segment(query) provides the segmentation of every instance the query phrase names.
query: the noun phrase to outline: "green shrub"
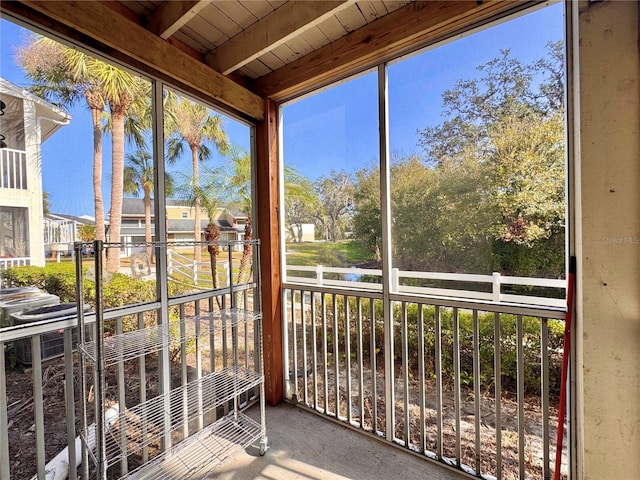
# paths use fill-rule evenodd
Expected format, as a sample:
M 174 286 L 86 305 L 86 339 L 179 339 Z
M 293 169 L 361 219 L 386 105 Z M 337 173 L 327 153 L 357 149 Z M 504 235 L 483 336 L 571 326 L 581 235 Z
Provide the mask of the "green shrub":
M 44 281 L 47 270 L 45 267 L 26 266 L 21 266 L 17 267 L 13 267 L 2 271 L 1 273 L 4 283 L 15 287 L 28 286 L 34 286 L 43 289 L 44 287 Z
M 539 395 L 541 386 L 541 321 L 534 317 L 522 317 L 523 366 L 525 393 Z M 501 368 L 500 377 L 503 390 L 515 393 L 517 386 L 517 315 L 499 314 Z M 495 314 L 491 312 L 479 312 L 477 317 L 479 346 L 480 389 L 493 391 L 495 384 L 494 366 Z M 458 326 L 460 373 L 460 382 L 470 388 L 474 387 L 473 360 L 474 356 L 473 329 L 473 313 L 468 310 L 458 310 Z M 370 301 L 365 299 L 361 301 L 362 320 L 363 352 L 364 358 L 369 358 L 371 329 L 375 328 L 375 344 L 378 364 L 384 359 L 384 328 L 382 302 L 374 299 L 374 323 L 371 318 Z M 453 308 L 439 307 L 440 331 L 441 365 L 444 383 L 454 384 L 454 347 Z M 550 391 L 557 396 L 561 371 L 564 325 L 564 321 L 548 320 L 548 351 Z M 338 332 L 333 331 L 333 297 L 327 296 L 325 303 L 327 330 L 327 342 L 329 353 L 333 350 L 334 336 L 338 336 L 340 355 L 344 356 L 346 327 L 343 295 L 337 297 L 336 310 L 338 321 Z M 425 368 L 428 376 L 435 376 L 436 335 L 435 306 L 423 306 L 423 334 L 425 353 Z M 417 326 L 418 304 L 406 304 L 406 313 L 409 375 L 413 378 L 417 377 L 418 367 L 418 346 L 419 334 Z M 394 339 L 394 360 L 397 366 L 403 362 L 402 336 L 402 305 L 395 303 L 393 311 Z M 356 298 L 349 298 L 349 327 L 352 356 L 355 351 L 357 339 L 357 325 L 356 320 L 357 302 Z M 317 347 L 322 348 L 321 302 L 316 301 L 316 323 Z M 300 299 L 298 293 L 294 299 L 299 306 Z

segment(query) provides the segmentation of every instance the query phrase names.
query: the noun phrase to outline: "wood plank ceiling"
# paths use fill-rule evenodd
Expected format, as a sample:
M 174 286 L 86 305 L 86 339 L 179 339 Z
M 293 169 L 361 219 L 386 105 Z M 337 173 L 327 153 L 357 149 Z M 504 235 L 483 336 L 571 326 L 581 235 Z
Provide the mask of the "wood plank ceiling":
M 51 27 L 69 37 L 88 38 L 106 46 L 111 54 L 171 78 L 196 91 L 206 93 L 217 101 L 253 118 L 262 119 L 261 97 L 281 101 L 316 87 L 357 72 L 509 10 L 522 8 L 533 3 L 515 0 L 452 0 L 412 2 L 408 0 L 201 0 L 185 1 L 169 0 L 85 1 L 1 0 L 2 9 L 41 23 L 51 23 Z

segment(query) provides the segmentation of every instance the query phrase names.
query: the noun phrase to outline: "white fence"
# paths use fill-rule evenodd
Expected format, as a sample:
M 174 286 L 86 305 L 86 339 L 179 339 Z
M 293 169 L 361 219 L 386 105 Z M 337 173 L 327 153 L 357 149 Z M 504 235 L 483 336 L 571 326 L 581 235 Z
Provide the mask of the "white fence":
M 213 284 L 210 265 L 210 262 L 198 262 L 173 250 L 167 250 L 167 270 L 168 276 L 178 280 L 189 282 L 190 284 L 204 286 L 213 288 Z M 219 287 L 223 287 L 228 286 L 229 278 L 229 266 L 228 262 L 218 262 L 217 267 L 218 271 Z
M 14 257 L 10 258 L 0 258 L 0 271 L 10 268 L 20 266 L 26 266 L 30 265 L 30 257 Z
M 536 295 L 513 294 L 505 292 L 505 286 L 541 287 L 547 289 L 566 290 L 566 280 L 507 276 L 494 272 L 490 275 L 404 271 L 394 268 L 391 273 L 391 292 L 424 295 L 443 296 L 501 303 L 515 303 L 541 306 L 564 307 L 566 303 L 565 298 L 552 298 Z M 382 270 L 374 269 L 328 267 L 320 265 L 314 266 L 305 266 L 287 265 L 285 282 L 354 288 L 366 290 L 381 290 Z M 407 284 L 421 282 L 437 281 L 440 285 L 446 282 L 456 282 L 456 287 L 468 283 L 469 289 L 451 288 L 441 285 L 437 287 L 423 286 L 414 286 Z M 300 272 L 303 274 L 294 276 L 289 272 Z

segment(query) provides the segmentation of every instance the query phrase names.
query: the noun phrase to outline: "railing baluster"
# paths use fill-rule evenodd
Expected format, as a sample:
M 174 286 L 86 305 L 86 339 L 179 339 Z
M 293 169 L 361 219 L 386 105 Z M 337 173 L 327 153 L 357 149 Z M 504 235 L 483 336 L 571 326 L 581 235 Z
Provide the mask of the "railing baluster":
M 363 367 L 364 363 L 363 358 L 363 347 L 362 324 L 362 298 L 357 296 L 357 316 L 356 320 L 357 328 L 357 347 L 358 369 L 358 384 L 359 406 L 360 415 L 359 424 L 360 428 L 364 430 L 364 419 L 365 415 L 364 406 L 364 378 Z
M 303 380 L 304 384 L 303 389 L 303 400 L 305 405 L 309 405 L 308 392 L 308 372 L 307 374 L 308 356 L 307 347 L 308 339 L 306 325 L 306 314 L 305 291 L 301 289 L 301 299 L 300 303 L 301 307 L 301 315 L 302 337 L 302 354 Z
M 336 419 L 340 418 L 340 392 L 339 369 L 339 342 L 338 319 L 337 304 L 338 298 L 337 294 L 333 294 L 332 299 L 333 336 L 333 350 L 334 372 L 335 404 L 335 415 Z
M 223 368 L 227 368 L 228 364 L 228 335 L 226 334 L 227 330 L 226 328 L 227 316 L 223 315 L 221 318 L 222 324 L 221 336 L 222 342 L 222 358 Z M 228 297 L 224 296 L 222 302 L 222 309 L 227 309 L 227 298 Z M 232 307 L 234 302 L 231 302 Z M 226 407 L 225 409 L 225 415 L 226 413 Z
M 33 380 L 34 404 L 35 436 L 36 436 L 37 474 L 39 480 L 45 480 L 45 454 L 44 427 L 43 396 L 41 353 L 41 335 L 34 335 L 31 340 L 32 342 L 32 368 Z
M 120 466 L 121 476 L 126 476 L 128 472 L 127 451 L 127 444 L 126 421 L 125 416 L 119 416 L 120 424 L 119 429 L 120 437 L 119 441 L 121 450 L 124 454 L 120 461 Z M 120 360 L 117 364 L 118 400 L 119 404 L 119 409 L 122 413 L 126 410 L 125 387 L 124 361 Z M 116 334 L 121 335 L 123 332 L 123 320 L 121 316 L 116 319 Z
M 475 443 L 475 472 L 476 476 L 481 476 L 481 417 L 480 402 L 481 396 L 480 383 L 481 379 L 480 374 L 480 345 L 478 311 L 474 309 L 473 314 L 473 374 L 474 396 L 474 421 Z
M 187 390 L 188 378 L 187 363 L 186 359 L 187 355 L 186 351 L 187 347 L 185 339 L 189 336 L 186 331 L 186 317 L 184 313 L 184 305 L 180 305 L 180 318 L 179 322 L 180 334 L 180 353 L 181 377 L 182 399 L 182 434 L 183 438 L 187 438 L 189 436 L 188 413 L 188 388 Z
M 146 392 L 146 355 L 141 355 L 138 359 L 138 366 L 140 382 L 139 383 L 139 389 L 140 403 L 144 405 L 147 399 Z M 141 416 L 141 432 L 142 438 L 147 438 L 147 432 L 148 428 L 146 416 L 146 409 L 143 409 Z M 137 327 L 140 331 L 145 328 L 144 319 L 144 315 L 142 312 L 137 314 Z M 147 462 L 149 458 L 148 446 L 145 441 L 141 454 L 143 463 Z
M 377 403 L 377 367 L 376 334 L 375 299 L 369 299 L 370 317 L 370 351 L 371 373 L 371 380 L 372 384 L 371 388 L 372 396 L 371 400 L 372 402 L 372 425 L 373 431 L 376 435 L 379 431 L 378 426 Z
M 3 479 L 9 480 L 10 476 L 9 453 L 8 426 L 6 384 L 5 371 L 5 355 L 1 353 L 0 358 L 0 478 Z M 0 352 L 5 352 L 5 343 L 0 340 Z
M 216 352 L 215 343 L 215 336 L 214 319 L 213 315 L 209 315 L 209 354 L 210 372 L 214 372 L 216 369 L 216 360 L 215 356 Z M 214 311 L 214 298 L 210 297 L 208 300 L 208 310 L 210 313 Z M 215 415 L 215 412 L 212 413 Z
M 426 406 L 425 401 L 425 355 L 424 332 L 424 305 L 418 302 L 417 307 L 417 329 L 418 351 L 418 368 L 419 390 L 420 422 L 420 452 L 425 454 L 427 447 L 427 440 L 425 418 L 425 410 Z
M 541 321 L 541 384 L 542 398 L 541 402 L 542 414 L 543 467 L 543 479 L 548 480 L 551 478 L 550 459 L 550 450 L 549 452 L 550 438 L 549 411 L 549 361 L 548 338 L 548 320 L 544 317 Z
M 443 405 L 442 376 L 442 353 L 440 307 L 436 305 L 434 313 L 435 323 L 435 360 L 436 382 L 436 409 L 437 427 L 436 450 L 437 458 L 442 460 L 443 452 L 443 415 L 442 411 Z
M 76 480 L 77 475 L 75 442 L 76 433 L 75 424 L 75 405 L 74 384 L 73 361 L 73 352 L 72 329 L 66 328 L 63 334 L 65 377 L 65 410 L 67 434 L 68 455 L 69 471 L 69 480 Z
M 298 345 L 297 332 L 295 308 L 296 303 L 295 298 L 296 291 L 291 289 L 291 330 L 292 340 L 291 345 L 293 356 L 293 366 L 289 368 L 289 372 L 287 372 L 289 378 L 293 383 L 293 397 L 299 402 L 298 381 Z
M 461 466 L 461 399 L 460 401 L 461 393 L 460 343 L 459 320 L 459 312 L 457 308 L 453 308 L 452 317 L 453 315 L 453 350 L 454 388 L 455 435 L 455 455 L 457 468 Z
M 350 325 L 349 298 L 346 294 L 344 297 L 345 323 L 345 356 L 346 378 L 347 406 L 347 420 L 348 424 L 351 424 L 352 418 L 352 403 L 351 368 L 351 356 L 350 333 Z
M 500 339 L 501 335 L 500 314 L 495 312 L 494 319 L 494 373 L 495 395 L 495 419 L 496 453 L 496 476 L 498 479 L 502 478 L 502 437 L 501 414 L 501 344 Z
M 201 311 L 198 301 L 196 304 L 195 331 L 195 362 L 196 378 L 199 380 L 202 378 L 202 347 L 201 342 L 202 340 L 200 336 L 201 332 Z M 197 395 L 198 423 L 198 431 L 202 430 L 204 425 L 203 410 L 203 397 L 202 384 L 200 380 L 197 384 L 196 395 Z M 236 361 L 235 365 L 237 365 Z
M 324 413 L 328 415 L 328 348 L 326 308 L 326 294 L 323 293 L 321 297 L 322 319 L 322 331 L 323 353 L 323 382 L 324 396 L 323 400 L 324 404 Z
M 516 347 L 517 371 L 517 395 L 518 417 L 518 440 L 519 476 L 520 480 L 524 480 L 525 476 L 525 427 L 524 404 L 524 365 L 523 342 L 523 319 L 521 315 L 517 315 L 516 331 L 517 343 Z
M 410 444 L 410 422 L 409 383 L 409 369 L 408 358 L 409 354 L 408 345 L 408 331 L 407 308 L 406 302 L 402 302 L 402 357 L 403 380 L 404 414 L 404 422 L 405 426 L 404 431 L 404 437 L 405 447 L 409 448 Z
M 313 405 L 315 409 L 318 409 L 318 386 L 317 363 L 318 356 L 317 341 L 316 307 L 316 294 L 311 291 L 311 312 L 312 344 L 312 350 L 313 354 L 312 361 L 313 395 Z

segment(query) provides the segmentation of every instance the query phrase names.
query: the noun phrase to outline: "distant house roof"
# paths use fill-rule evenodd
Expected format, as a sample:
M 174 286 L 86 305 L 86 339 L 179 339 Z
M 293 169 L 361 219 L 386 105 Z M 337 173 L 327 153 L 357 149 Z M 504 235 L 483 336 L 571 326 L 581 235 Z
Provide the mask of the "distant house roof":
M 194 232 L 194 219 L 169 219 L 167 229 L 168 233 L 190 233 Z M 215 221 L 215 223 L 221 231 L 232 231 L 236 230 L 228 222 L 223 219 L 219 219 Z M 204 220 L 200 222 L 203 233 L 208 224 L 208 220 Z
M 44 216 L 54 220 L 66 220 L 71 221 L 82 224 L 87 224 L 94 225 L 96 220 L 85 217 L 87 216 L 82 216 L 82 217 L 65 214 L 54 213 L 50 213 Z
M 123 198 L 122 211 L 122 217 L 128 217 L 143 218 L 144 214 L 144 199 L 127 197 L 129 198 Z M 178 220 L 169 220 L 169 231 L 193 231 L 193 220 L 184 219 Z M 236 209 L 220 208 L 220 212 L 226 210 L 235 220 L 246 220 L 248 215 Z M 165 204 L 169 207 L 176 207 L 191 208 L 185 201 L 178 200 L 167 199 Z M 232 228 L 231 224 L 223 218 L 219 218 L 217 222 L 221 228 Z M 181 228 L 171 229 L 172 222 L 187 222 L 183 224 L 174 223 Z M 154 217 L 154 205 L 152 201 L 151 206 L 151 216 Z M 209 221 L 204 220 L 203 229 Z M 186 228 L 182 229 L 183 225 Z
M 122 215 L 125 216 L 135 216 L 135 217 L 144 215 L 144 201 L 142 198 L 138 198 L 124 197 L 122 205 Z M 166 205 L 172 207 L 172 206 L 179 207 L 190 207 L 186 202 L 178 200 L 166 199 Z M 151 203 L 151 214 L 153 217 L 155 210 L 153 200 Z

